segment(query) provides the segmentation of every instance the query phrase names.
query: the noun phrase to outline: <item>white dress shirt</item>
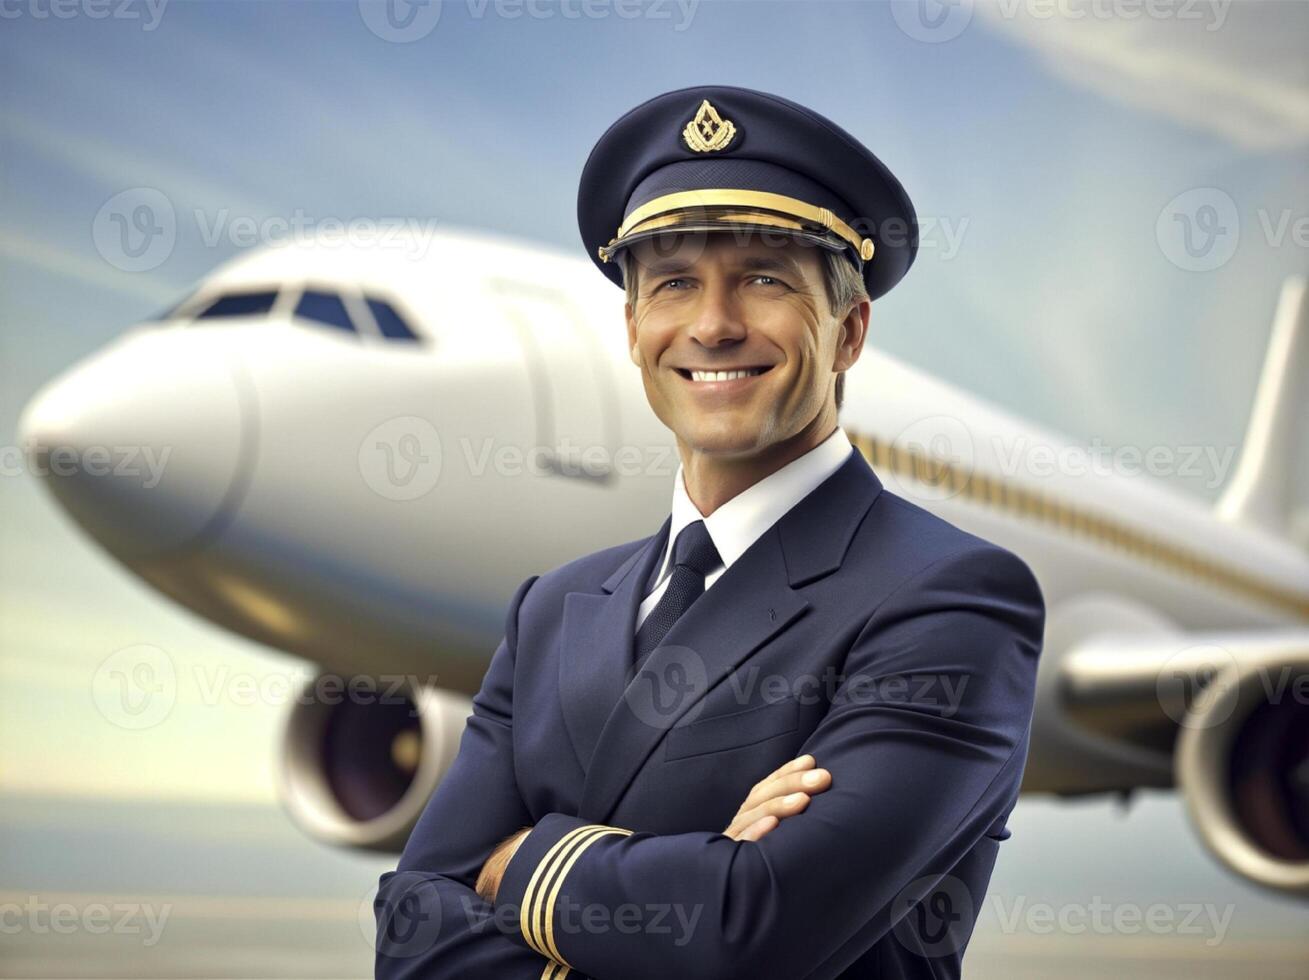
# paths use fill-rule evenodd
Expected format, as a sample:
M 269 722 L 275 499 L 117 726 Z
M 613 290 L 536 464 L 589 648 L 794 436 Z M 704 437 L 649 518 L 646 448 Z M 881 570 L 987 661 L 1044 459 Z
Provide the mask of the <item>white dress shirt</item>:
M 636 621 L 637 629 L 661 598 L 671 577 L 670 554 L 678 535 L 689 523 L 702 519 L 724 565 L 705 576 L 706 590 L 771 526 L 837 470 L 848 458 L 852 445 L 840 425 L 822 443 L 722 504 L 709 517 L 704 517 L 688 495 L 684 483 L 683 468 L 679 465 L 673 488 L 670 531 L 660 564 L 660 571 L 653 591 L 641 602 Z

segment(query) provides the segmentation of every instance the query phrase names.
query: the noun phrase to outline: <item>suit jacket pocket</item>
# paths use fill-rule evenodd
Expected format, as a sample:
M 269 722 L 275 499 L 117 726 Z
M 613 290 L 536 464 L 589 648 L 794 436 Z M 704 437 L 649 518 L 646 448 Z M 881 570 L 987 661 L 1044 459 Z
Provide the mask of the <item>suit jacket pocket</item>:
M 798 725 L 798 703 L 793 697 L 787 699 L 729 714 L 697 719 L 689 725 L 671 727 L 665 738 L 665 760 L 671 760 L 747 746 L 795 730 Z

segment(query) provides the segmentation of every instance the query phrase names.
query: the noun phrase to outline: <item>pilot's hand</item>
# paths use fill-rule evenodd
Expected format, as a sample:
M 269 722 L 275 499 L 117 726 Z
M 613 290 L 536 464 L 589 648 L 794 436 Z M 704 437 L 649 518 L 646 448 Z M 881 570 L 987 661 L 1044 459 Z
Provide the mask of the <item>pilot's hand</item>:
M 487 902 L 494 905 L 503 874 L 517 849 L 532 828 L 526 827 L 501 841 L 483 864 L 475 885 L 475 892 Z
M 734 840 L 757 841 L 779 825 L 782 819 L 801 813 L 807 806 L 811 797 L 831 787 L 831 773 L 825 769 L 815 768 L 815 757 L 806 754 L 785 764 L 767 776 L 753 787 L 724 834 Z

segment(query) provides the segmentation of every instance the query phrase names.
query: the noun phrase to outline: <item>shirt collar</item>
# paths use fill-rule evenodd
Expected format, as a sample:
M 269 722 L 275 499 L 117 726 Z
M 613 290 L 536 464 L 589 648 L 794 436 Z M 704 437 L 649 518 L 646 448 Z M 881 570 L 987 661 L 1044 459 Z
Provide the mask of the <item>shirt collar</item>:
M 726 569 L 730 567 L 765 531 L 837 470 L 849 457 L 853 445 L 839 425 L 822 443 L 746 489 L 718 507 L 708 518 L 704 517 L 688 495 L 684 483 L 683 467 L 679 465 L 674 482 L 669 536 L 653 587 L 657 586 L 669 572 L 669 560 L 672 546 L 681 530 L 696 520 L 703 520 Z

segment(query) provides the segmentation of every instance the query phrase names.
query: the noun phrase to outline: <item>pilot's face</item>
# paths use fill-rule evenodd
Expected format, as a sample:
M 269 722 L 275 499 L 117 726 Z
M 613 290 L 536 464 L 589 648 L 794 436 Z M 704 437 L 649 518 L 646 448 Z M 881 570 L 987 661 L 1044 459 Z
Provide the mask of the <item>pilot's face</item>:
M 818 247 L 792 241 L 741 240 L 724 232 L 636 242 L 632 247 L 637 269 L 637 299 L 626 311 L 631 360 L 641 368 L 646 395 L 658 418 L 676 434 L 684 450 L 735 458 L 756 455 L 817 425 L 829 429 L 836 420 L 834 389 L 836 375 L 857 358 L 841 321 L 832 314 L 823 281 L 823 263 Z M 702 380 L 699 370 L 748 370 L 749 375 L 728 380 Z

